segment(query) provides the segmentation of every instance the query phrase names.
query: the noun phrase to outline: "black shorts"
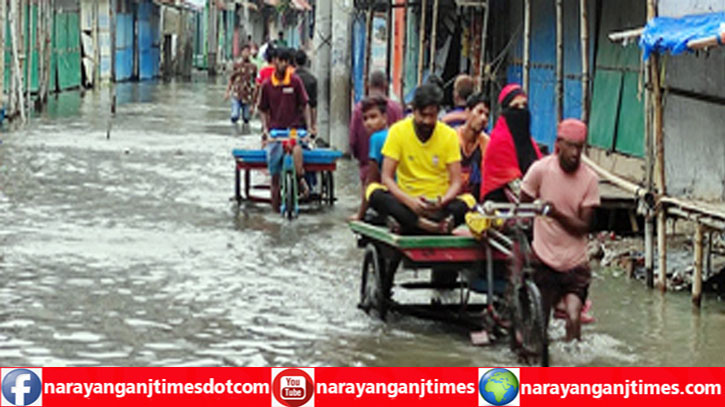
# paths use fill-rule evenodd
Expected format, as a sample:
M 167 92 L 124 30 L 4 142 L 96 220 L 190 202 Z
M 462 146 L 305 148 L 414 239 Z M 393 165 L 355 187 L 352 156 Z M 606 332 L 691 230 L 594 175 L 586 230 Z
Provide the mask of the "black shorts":
M 539 263 L 534 276 L 535 283 L 542 292 L 542 296 L 550 298 L 553 303 L 549 305 L 554 305 L 563 297 L 567 294 L 576 294 L 581 300 L 583 304 L 587 300 L 589 286 L 591 282 L 591 270 L 587 264 L 575 268 L 565 272 L 555 270 L 543 263 Z

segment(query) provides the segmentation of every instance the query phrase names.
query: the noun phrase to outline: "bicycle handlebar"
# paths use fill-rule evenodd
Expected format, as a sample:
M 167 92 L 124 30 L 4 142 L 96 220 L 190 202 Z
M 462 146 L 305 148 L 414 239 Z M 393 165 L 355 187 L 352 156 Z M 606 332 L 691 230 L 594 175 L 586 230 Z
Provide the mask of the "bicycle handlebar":
M 297 138 L 305 138 L 308 134 L 305 129 L 273 129 L 269 131 L 270 137 L 274 139 L 287 138 L 292 137 L 293 130 L 295 133 Z
M 534 218 L 541 215 L 545 216 L 551 211 L 551 206 L 547 203 L 540 201 L 536 201 L 532 203 L 499 203 L 491 201 L 486 201 L 481 205 L 477 205 L 476 209 L 480 213 L 487 216 L 494 216 L 503 219 L 513 219 L 511 218 L 521 219 Z

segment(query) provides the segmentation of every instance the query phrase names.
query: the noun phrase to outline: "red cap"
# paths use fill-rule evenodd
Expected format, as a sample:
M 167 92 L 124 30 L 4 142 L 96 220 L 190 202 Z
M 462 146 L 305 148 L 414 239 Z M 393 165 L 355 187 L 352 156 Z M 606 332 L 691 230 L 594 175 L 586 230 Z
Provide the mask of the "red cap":
M 557 132 L 558 137 L 574 142 L 586 142 L 587 136 L 587 125 L 580 120 L 576 119 L 565 119 L 558 125 Z

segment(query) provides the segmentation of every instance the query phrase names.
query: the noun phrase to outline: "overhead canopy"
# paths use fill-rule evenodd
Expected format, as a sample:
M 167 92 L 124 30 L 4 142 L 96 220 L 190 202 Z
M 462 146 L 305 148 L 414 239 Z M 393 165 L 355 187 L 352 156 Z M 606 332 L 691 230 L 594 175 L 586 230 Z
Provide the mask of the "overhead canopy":
M 648 59 L 649 55 L 654 52 L 661 53 L 669 52 L 674 55 L 679 54 L 689 49 L 694 49 L 725 44 L 725 12 L 705 14 L 688 16 L 679 18 L 659 17 L 650 21 L 645 28 L 639 43 L 644 52 L 644 60 Z

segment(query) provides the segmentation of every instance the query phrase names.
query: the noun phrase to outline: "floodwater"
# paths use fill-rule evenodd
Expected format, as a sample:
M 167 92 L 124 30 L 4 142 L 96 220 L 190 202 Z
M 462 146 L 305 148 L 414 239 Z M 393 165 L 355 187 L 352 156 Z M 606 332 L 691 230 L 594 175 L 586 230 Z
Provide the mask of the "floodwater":
M 193 82 L 127 84 L 118 88 L 120 105 L 108 140 L 108 93 L 64 93 L 25 129 L 3 134 L 0 155 L 0 365 L 144 365 L 157 366 L 340 365 L 351 366 L 408 365 L 497 366 L 517 363 L 505 344 L 480 349 L 469 345 L 466 333 L 447 325 L 394 315 L 387 324 L 370 318 L 356 308 L 362 255 L 344 221 L 357 205 L 356 167 L 344 160 L 335 176 L 340 200 L 334 208 L 306 212 L 291 224 L 262 206 L 246 205 L 238 210 L 229 200 L 233 193 L 232 147 L 257 147 L 258 136 L 245 136 L 228 123 L 228 105 L 221 100 L 225 86 L 199 77 Z M 586 327 L 582 344 L 562 344 L 563 326 L 553 326 L 552 363 L 561 365 L 724 365 L 720 341 L 725 335 L 725 306 L 713 296 L 706 296 L 701 313 L 693 313 L 688 295 L 649 291 L 640 283 L 600 271 L 596 275 L 591 294 L 598 323 Z

